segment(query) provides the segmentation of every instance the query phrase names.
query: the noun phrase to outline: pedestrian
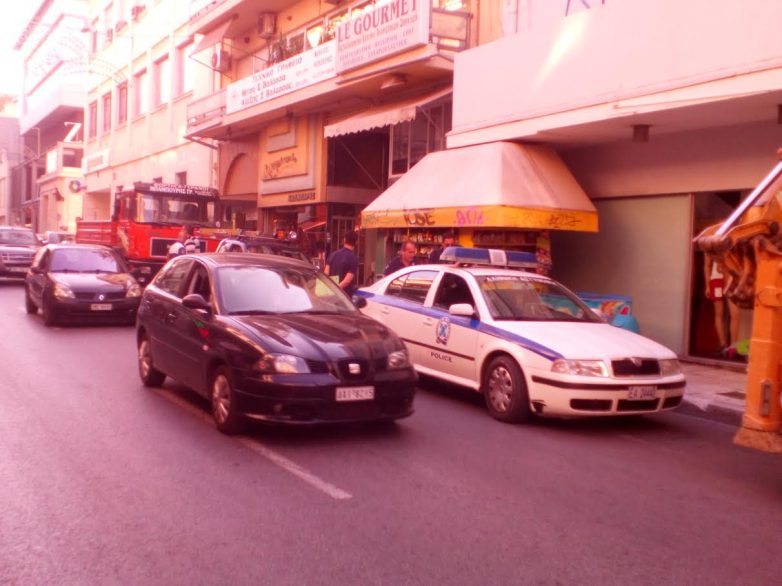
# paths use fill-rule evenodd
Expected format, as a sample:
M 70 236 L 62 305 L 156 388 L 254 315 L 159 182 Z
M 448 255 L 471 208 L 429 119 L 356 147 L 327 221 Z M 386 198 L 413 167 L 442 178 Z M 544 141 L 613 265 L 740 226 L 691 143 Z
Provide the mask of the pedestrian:
M 167 258 L 169 259 L 184 254 L 191 254 L 200 251 L 200 241 L 194 234 L 193 225 L 184 225 L 178 235 L 177 240 L 169 248 Z
M 449 247 L 454 246 L 455 242 L 455 238 L 454 234 L 450 232 L 446 232 L 443 236 L 441 246 L 435 249 L 430 253 L 429 258 L 429 263 L 433 264 L 437 264 L 441 262 L 440 259 L 442 253 L 445 249 Z
M 325 274 L 329 276 L 350 296 L 354 293 L 357 287 L 358 259 L 355 252 L 358 236 L 355 231 L 350 231 L 345 234 L 343 242 L 343 247 L 331 254 L 326 261 L 324 270 Z
M 389 262 L 385 268 L 384 273 L 386 276 L 400 269 L 408 267 L 414 264 L 416 252 L 416 245 L 412 240 L 407 240 L 402 243 L 399 255 L 395 257 Z

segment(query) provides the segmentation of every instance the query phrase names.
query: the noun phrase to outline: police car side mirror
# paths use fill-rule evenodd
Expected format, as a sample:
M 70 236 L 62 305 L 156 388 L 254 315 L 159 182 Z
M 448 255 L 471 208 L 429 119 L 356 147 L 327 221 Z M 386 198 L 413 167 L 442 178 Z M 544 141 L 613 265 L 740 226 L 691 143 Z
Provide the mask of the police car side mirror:
M 185 296 L 182 300 L 182 305 L 187 308 L 204 312 L 208 315 L 211 315 L 213 311 L 212 306 L 202 295 L 195 293 Z
M 361 309 L 367 306 L 367 300 L 363 297 L 361 297 L 357 295 L 353 295 L 351 298 L 353 304 L 357 309 Z
M 472 305 L 465 303 L 458 303 L 450 305 L 449 310 L 449 314 L 457 316 L 471 317 L 475 317 L 475 311 Z

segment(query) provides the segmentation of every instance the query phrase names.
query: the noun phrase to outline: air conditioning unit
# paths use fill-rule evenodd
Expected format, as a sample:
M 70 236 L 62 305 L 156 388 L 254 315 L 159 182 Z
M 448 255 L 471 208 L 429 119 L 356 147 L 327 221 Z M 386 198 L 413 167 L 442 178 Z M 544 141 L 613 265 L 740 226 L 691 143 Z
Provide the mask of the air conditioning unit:
M 271 12 L 259 13 L 257 25 L 257 33 L 260 38 L 267 40 L 272 38 L 275 36 L 276 24 L 276 14 Z
M 144 10 L 146 6 L 142 4 L 138 4 L 131 7 L 131 16 L 133 19 L 137 19 Z
M 221 73 L 224 73 L 230 70 L 231 64 L 231 56 L 228 51 L 221 49 L 216 49 L 212 56 L 211 61 L 212 69 Z

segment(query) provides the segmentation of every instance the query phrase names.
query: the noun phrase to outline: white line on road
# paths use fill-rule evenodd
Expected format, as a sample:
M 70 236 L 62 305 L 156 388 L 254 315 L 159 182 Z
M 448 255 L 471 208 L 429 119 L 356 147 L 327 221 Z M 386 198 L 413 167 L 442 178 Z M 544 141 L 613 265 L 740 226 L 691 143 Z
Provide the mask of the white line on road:
M 353 498 L 351 494 L 322 479 L 299 465 L 273 450 L 254 440 L 246 437 L 235 437 L 239 442 L 257 454 L 260 455 L 289 473 L 297 477 L 332 498 L 338 500 L 344 500 Z M 201 410 L 165 389 L 158 389 L 158 394 L 170 402 L 184 409 L 201 420 L 211 425 L 213 419 Z

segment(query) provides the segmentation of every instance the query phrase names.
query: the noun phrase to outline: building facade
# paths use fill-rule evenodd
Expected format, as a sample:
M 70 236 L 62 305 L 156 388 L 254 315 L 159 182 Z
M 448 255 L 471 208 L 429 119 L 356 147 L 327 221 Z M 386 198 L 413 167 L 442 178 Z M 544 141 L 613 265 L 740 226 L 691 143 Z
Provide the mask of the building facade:
M 14 195 L 17 191 L 13 184 L 13 170 L 18 164 L 20 153 L 20 144 L 19 121 L 17 112 L 18 100 L 17 96 L 0 95 L 0 225 L 13 225 L 18 219 L 18 201 L 15 201 Z
M 17 222 L 31 227 L 38 232 L 49 230 L 74 230 L 76 218 L 81 214 L 83 177 L 81 169 L 84 90 L 87 74 L 82 30 L 87 6 L 86 0 L 43 0 L 13 47 L 21 54 L 23 87 L 20 102 L 20 121 L 21 143 L 19 163 L 14 173 L 20 198 Z
M 553 236 L 554 274 L 574 289 L 631 295 L 642 332 L 687 356 L 715 356 L 720 350 L 716 335 L 714 308 L 704 294 L 706 279 L 703 255 L 692 248 L 692 240 L 704 227 L 724 219 L 777 161 L 776 150 L 782 143 L 782 49 L 771 28 L 782 16 L 782 4 L 774 0 L 755 0 L 745 3 L 665 0 L 592 0 L 585 2 L 538 0 L 505 0 L 497 16 L 503 33 L 500 39 L 455 56 L 453 128 L 447 139 L 449 149 L 501 141 L 542 144 L 555 149 L 599 210 L 600 229 L 597 234 L 558 233 Z M 748 338 L 752 312 L 743 312 L 731 342 Z
M 214 146 L 185 139 L 187 106 L 190 100 L 213 91 L 217 77 L 212 69 L 191 59 L 194 39 L 188 28 L 190 2 L 186 0 L 89 0 L 84 29 L 88 70 L 87 92 L 84 104 L 85 119 L 84 164 L 85 186 L 82 217 L 86 220 L 105 220 L 111 217 L 115 194 L 138 181 L 214 186 L 216 181 L 216 151 Z

